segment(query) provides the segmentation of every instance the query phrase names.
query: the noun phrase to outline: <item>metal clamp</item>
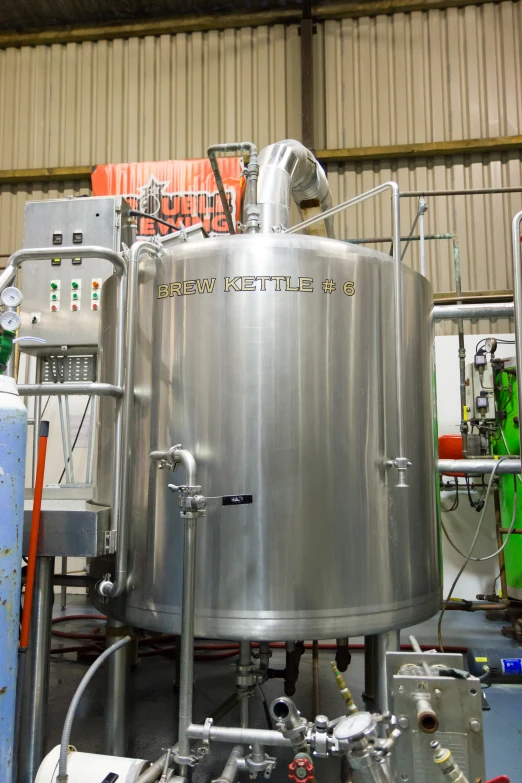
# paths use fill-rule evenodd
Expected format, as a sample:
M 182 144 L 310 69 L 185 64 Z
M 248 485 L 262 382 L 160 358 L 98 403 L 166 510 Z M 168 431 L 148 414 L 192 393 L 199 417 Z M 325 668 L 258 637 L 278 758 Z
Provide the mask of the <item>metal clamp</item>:
M 406 481 L 407 469 L 413 464 L 405 457 L 397 457 L 392 460 L 388 460 L 386 464 L 389 467 L 393 467 L 397 470 L 398 478 L 397 487 L 404 488 L 408 487 L 408 483 Z
M 181 517 L 184 518 L 189 514 L 195 517 L 206 517 L 207 498 L 201 494 L 202 487 L 198 485 L 194 486 L 189 486 L 183 485 L 179 486 L 169 483 L 168 488 L 174 492 L 179 492 L 179 506 L 181 510 Z

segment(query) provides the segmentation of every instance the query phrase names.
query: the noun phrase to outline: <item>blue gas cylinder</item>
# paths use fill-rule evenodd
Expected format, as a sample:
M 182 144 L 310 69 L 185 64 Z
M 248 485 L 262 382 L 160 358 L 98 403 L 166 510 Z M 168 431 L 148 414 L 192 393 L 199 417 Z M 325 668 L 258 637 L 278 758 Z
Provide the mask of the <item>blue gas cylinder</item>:
M 27 421 L 27 411 L 19 396 L 14 378 L 0 375 L 0 761 L 0 783 L 11 783 L 13 770 L 13 753 L 19 633 L 24 497 Z

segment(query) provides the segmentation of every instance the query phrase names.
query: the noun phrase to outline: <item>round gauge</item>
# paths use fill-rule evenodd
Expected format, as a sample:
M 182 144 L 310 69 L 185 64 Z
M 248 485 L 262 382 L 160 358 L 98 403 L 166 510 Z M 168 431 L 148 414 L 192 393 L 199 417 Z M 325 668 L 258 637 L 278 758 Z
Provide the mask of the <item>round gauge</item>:
M 494 337 L 490 337 L 485 340 L 485 348 L 486 352 L 491 353 L 495 353 L 497 346 L 497 341 Z
M 0 315 L 0 325 L 4 330 L 14 332 L 19 329 L 21 323 L 21 319 L 17 312 L 13 311 L 6 311 Z
M 367 712 L 359 712 L 346 717 L 334 728 L 334 736 L 339 740 L 346 740 L 350 741 L 363 736 L 375 727 L 375 721 L 372 715 Z
M 0 296 L 0 300 L 5 306 L 12 307 L 16 307 L 22 303 L 23 296 L 20 290 L 13 286 L 11 286 L 4 289 Z

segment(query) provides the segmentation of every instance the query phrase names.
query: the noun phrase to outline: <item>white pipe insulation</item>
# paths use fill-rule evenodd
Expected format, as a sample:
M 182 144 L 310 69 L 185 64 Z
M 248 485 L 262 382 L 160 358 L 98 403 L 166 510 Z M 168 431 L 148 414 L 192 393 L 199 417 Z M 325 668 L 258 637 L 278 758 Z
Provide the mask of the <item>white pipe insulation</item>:
M 118 783 L 134 783 L 150 763 L 144 760 L 94 754 L 75 751 L 70 747 L 67 762 L 68 783 L 93 783 L 97 781 L 103 781 L 111 773 L 118 775 Z M 59 767 L 60 746 L 56 745 L 42 761 L 35 779 L 35 783 L 56 783 Z

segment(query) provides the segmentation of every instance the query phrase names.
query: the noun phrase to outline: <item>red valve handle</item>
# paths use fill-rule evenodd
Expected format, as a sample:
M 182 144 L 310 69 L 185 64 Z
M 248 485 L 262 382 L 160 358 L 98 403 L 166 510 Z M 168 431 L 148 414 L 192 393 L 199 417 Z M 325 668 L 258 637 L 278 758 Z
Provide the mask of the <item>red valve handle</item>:
M 288 778 L 296 783 L 312 783 L 315 779 L 314 768 L 313 764 L 309 759 L 302 757 L 294 759 L 288 766 L 289 771 Z
M 488 781 L 486 782 L 489 783 L 510 783 L 510 779 L 506 776 L 502 775 Z

